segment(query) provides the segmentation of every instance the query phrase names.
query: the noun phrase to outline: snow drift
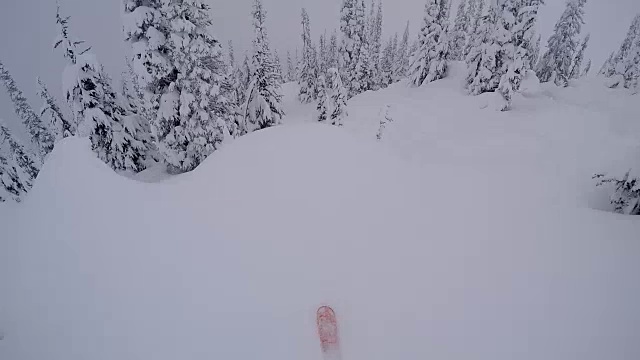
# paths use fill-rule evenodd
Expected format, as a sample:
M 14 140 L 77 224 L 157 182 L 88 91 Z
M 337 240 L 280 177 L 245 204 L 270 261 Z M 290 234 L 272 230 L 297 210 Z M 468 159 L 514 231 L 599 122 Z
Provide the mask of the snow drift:
M 584 141 L 611 138 L 598 131 L 611 126 L 594 121 L 603 108 L 588 111 L 599 104 L 568 105 L 573 95 L 544 88 L 516 101 L 511 115 L 484 109 L 488 98 L 462 97 L 456 77 L 415 90 L 399 86 L 353 98 L 344 128 L 310 124 L 291 124 L 247 135 L 214 154 L 194 172 L 152 184 L 139 183 L 116 175 L 93 155 L 86 140 L 68 139 L 56 147 L 23 205 L 0 208 L 3 238 L 0 244 L 0 328 L 6 336 L 0 343 L 1 359 L 41 360 L 236 359 L 322 359 L 314 323 L 317 306 L 331 304 L 339 317 L 344 360 L 421 359 L 538 359 L 624 360 L 640 358 L 640 241 L 640 223 L 632 218 L 591 210 L 575 198 L 579 191 L 559 192 L 595 164 L 583 162 Z M 388 105 L 394 121 L 386 127 L 382 142 L 375 142 L 381 109 Z M 577 128 L 583 139 L 563 144 Z

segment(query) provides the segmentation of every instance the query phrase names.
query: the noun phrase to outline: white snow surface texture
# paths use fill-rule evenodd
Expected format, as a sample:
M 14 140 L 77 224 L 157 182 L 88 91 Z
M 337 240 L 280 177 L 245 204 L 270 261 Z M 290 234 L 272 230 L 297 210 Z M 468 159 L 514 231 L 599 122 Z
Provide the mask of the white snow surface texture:
M 351 99 L 344 128 L 310 123 L 314 106 L 295 104 L 296 85 L 286 84 L 288 115 L 285 125 L 251 134 L 225 146 L 191 173 L 146 184 L 118 176 L 92 154 L 87 141 L 71 138 L 58 145 L 46 163 L 31 193 L 22 204 L 0 206 L 0 332 L 0 360 L 121 360 L 230 359 L 322 360 L 315 324 L 315 310 L 327 303 L 338 313 L 343 360 L 435 359 L 526 360 L 640 360 L 640 219 L 606 212 L 606 189 L 594 190 L 591 175 L 637 154 L 640 104 L 623 90 L 608 90 L 596 79 L 586 79 L 565 90 L 528 81 L 526 94 L 515 99 L 512 112 L 500 113 L 490 108 L 494 95 L 470 97 L 463 94 L 461 68 L 454 65 L 451 77 L 413 90 L 402 83 Z M 375 141 L 379 123 L 386 110 L 393 121 L 387 124 L 381 141 Z

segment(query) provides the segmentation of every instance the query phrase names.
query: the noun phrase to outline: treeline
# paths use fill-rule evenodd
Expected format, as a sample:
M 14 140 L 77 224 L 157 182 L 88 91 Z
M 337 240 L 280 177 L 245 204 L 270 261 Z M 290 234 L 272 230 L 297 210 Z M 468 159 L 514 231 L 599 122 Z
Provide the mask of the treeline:
M 0 79 L 5 85 L 32 144 L 22 146 L 3 124 L 0 129 L 0 200 L 20 200 L 29 189 L 43 163 L 58 141 L 69 136 L 88 137 L 95 154 L 117 172 L 137 173 L 160 161 L 173 173 L 190 172 L 229 139 L 279 124 L 283 117 L 281 83 L 292 80 L 299 84 L 299 100 L 304 103 L 317 103 L 317 120 L 341 126 L 347 115 L 347 100 L 365 91 L 378 90 L 405 79 L 415 87 L 447 77 L 450 61 L 465 61 L 468 67 L 466 90 L 473 95 L 495 91 L 504 100 L 501 109 L 507 111 L 525 76 L 534 72 L 541 81 L 568 87 L 570 80 L 588 74 L 592 62 L 583 63 L 590 35 L 581 38 L 585 0 L 568 0 L 564 11 L 547 43 L 547 50 L 541 55 L 541 38 L 535 31 L 541 0 L 462 0 L 453 19 L 449 0 L 426 0 L 422 25 L 416 39 L 412 39 L 408 22 L 402 36 L 397 34 L 383 41 L 384 10 L 382 2 L 366 4 L 364 0 L 343 0 L 340 13 L 340 28 L 320 35 L 318 42 L 313 41 L 310 17 L 304 8 L 301 12 L 301 51 L 288 52 L 284 69 L 277 53 L 272 50 L 265 25 L 266 13 L 261 0 L 254 0 L 252 10 L 254 37 L 252 50 L 238 63 L 231 42 L 225 55 L 218 39 L 208 31 L 212 22 L 209 7 L 200 0 L 123 0 L 124 39 L 132 50 L 127 59 L 128 71 L 122 76 L 122 87 L 117 89 L 86 43 L 72 36 L 69 27 L 70 18 L 63 16 L 59 7 L 55 18 L 58 30 L 54 48 L 67 60 L 61 87 L 72 117 L 67 118 L 42 81 L 38 81 L 43 105 L 41 111 L 33 111 L 6 68 L 0 62 Z M 640 53 L 640 15 L 635 21 L 619 51 L 611 56 L 600 72 L 629 88 L 638 88 Z

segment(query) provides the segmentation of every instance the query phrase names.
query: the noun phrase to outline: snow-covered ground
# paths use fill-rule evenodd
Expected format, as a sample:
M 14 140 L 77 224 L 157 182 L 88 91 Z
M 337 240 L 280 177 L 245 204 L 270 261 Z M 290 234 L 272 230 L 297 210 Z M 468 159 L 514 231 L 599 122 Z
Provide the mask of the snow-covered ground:
M 414 90 L 401 84 L 355 97 L 349 104 L 350 115 L 342 128 L 310 123 L 314 106 L 296 104 L 294 84 L 285 84 L 288 117 L 284 126 L 255 133 L 232 142 L 190 174 L 167 178 L 160 173 L 148 173 L 147 180 L 164 179 L 155 183 L 139 183 L 117 175 L 95 157 L 84 140 L 68 139 L 55 149 L 24 204 L 0 207 L 0 329 L 5 335 L 0 344 L 0 359 L 41 360 L 236 359 L 321 360 L 315 325 L 315 310 L 321 304 L 332 304 L 339 317 L 344 360 L 423 359 L 533 359 L 627 360 L 640 358 L 640 219 L 607 213 L 606 189 L 595 190 L 591 175 L 602 170 L 625 168 L 638 153 L 640 103 L 623 91 L 606 89 L 597 79 L 587 79 L 566 90 L 528 82 L 528 91 L 514 102 L 514 110 L 503 114 L 492 109 L 492 95 L 469 97 L 462 93 L 459 67 L 450 78 Z M 386 113 L 392 119 L 377 142 L 379 123 Z

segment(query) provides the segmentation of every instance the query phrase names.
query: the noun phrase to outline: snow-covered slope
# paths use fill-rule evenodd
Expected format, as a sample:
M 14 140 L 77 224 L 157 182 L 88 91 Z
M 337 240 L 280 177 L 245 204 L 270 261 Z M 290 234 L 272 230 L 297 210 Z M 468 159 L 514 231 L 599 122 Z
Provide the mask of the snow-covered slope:
M 488 109 L 489 97 L 465 97 L 459 88 L 459 76 L 416 90 L 399 85 L 352 99 L 349 118 L 344 128 L 305 123 L 312 116 L 300 107 L 290 114 L 287 125 L 244 136 L 213 155 L 194 172 L 147 185 L 118 176 L 94 157 L 85 141 L 71 138 L 58 146 L 45 166 L 30 196 L 19 206 L 0 208 L 0 227 L 5 235 L 0 243 L 0 328 L 6 336 L 0 343 L 0 359 L 42 360 L 235 359 L 321 360 L 315 328 L 315 308 L 330 303 L 339 315 L 344 360 L 423 359 L 538 359 L 623 360 L 640 358 L 640 245 L 638 220 L 590 209 L 585 174 L 633 146 L 615 141 L 631 134 L 628 109 L 616 107 L 623 119 L 605 107 L 610 101 L 575 103 L 583 86 L 593 95 L 598 88 L 587 83 L 566 91 L 542 87 L 515 102 L 515 111 L 505 114 Z M 388 105 L 393 122 L 387 126 L 380 142 L 375 141 L 381 110 Z

